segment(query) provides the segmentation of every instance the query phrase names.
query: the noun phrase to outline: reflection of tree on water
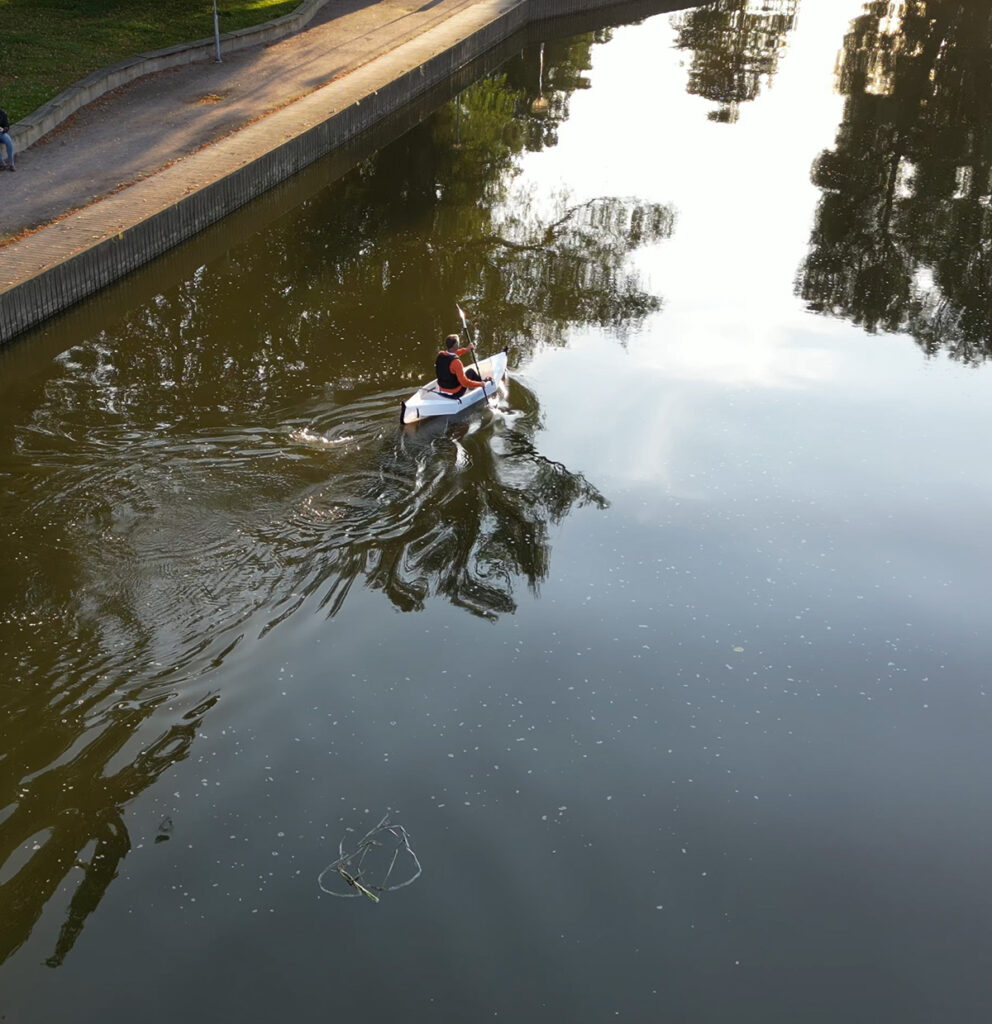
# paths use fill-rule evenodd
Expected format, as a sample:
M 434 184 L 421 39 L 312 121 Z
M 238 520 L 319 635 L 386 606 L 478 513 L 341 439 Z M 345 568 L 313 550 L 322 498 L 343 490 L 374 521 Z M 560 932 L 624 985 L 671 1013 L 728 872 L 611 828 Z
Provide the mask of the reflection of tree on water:
M 382 588 L 399 607 L 416 593 L 412 607 L 420 607 L 428 593 L 443 595 L 456 605 L 488 617 L 515 611 L 514 580 L 521 577 L 533 592 L 546 577 L 550 566 L 549 526 L 560 521 L 574 507 L 590 504 L 603 508 L 607 502 L 583 477 L 537 453 L 531 436 L 538 415 L 533 397 L 518 383 L 513 386 L 515 412 L 513 425 L 506 427 L 494 438 L 484 431 L 469 432 L 463 424 L 450 427 L 444 437 L 459 448 L 455 458 L 440 459 L 441 473 L 436 477 L 430 501 L 418 507 L 407 533 L 384 547 L 383 556 L 369 576 L 371 585 Z M 404 446 L 409 455 L 409 439 Z
M 646 290 L 628 258 L 636 248 L 670 237 L 675 219 L 669 207 L 629 197 L 604 197 L 589 203 L 574 203 L 567 197 L 510 196 L 522 153 L 554 144 L 573 89 L 587 86 L 582 77 L 594 36 L 545 45 L 543 87 L 540 83 L 541 48 L 531 48 L 500 72 L 473 85 L 429 120 L 356 170 L 337 188 L 315 197 L 293 242 L 295 249 L 275 262 L 285 265 L 287 290 L 312 303 L 312 294 L 298 292 L 298 272 L 312 278 L 317 268 L 337 285 L 326 294 L 327 314 L 335 320 L 366 322 L 374 333 L 407 338 L 416 323 L 429 324 L 428 337 L 446 333 L 444 316 L 456 300 L 469 300 L 474 314 L 508 341 L 560 343 L 570 325 L 593 324 L 624 330 L 661 305 L 656 295 Z M 532 104 L 540 96 L 548 104 L 537 114 Z
M 395 420 L 399 397 L 386 391 L 424 375 L 439 335 L 453 329 L 454 299 L 472 299 L 471 313 L 507 340 L 533 333 L 554 342 L 574 323 L 628 324 L 658 304 L 625 265 L 632 248 L 668 235 L 672 216 L 666 208 L 614 196 L 576 205 L 565 198 L 505 204 L 520 153 L 552 143 L 596 36 L 546 46 L 544 85 L 549 110 L 534 116 L 539 49 L 463 94 L 459 111 L 452 105 L 271 228 L 64 354 L 37 388 L 0 413 L 0 443 L 15 513 L 0 560 L 0 654 L 11 667 L 0 701 L 0 962 L 26 943 L 50 899 L 82 871 L 49 963 L 61 963 L 130 849 L 123 808 L 187 752 L 207 705 L 171 726 L 154 715 L 161 701 L 222 664 L 243 639 L 273 628 L 311 595 L 333 616 L 356 581 L 382 591 L 398 609 L 418 609 L 434 596 L 487 618 L 514 611 L 520 586 L 536 589 L 549 573 L 551 528 L 575 506 L 604 501 L 582 477 L 542 458 L 534 448 L 534 397 L 512 384 L 517 419 L 495 429 L 399 433 Z M 286 412 L 328 385 L 355 445 L 309 452 L 287 439 Z
M 689 75 L 688 91 L 720 105 L 708 115 L 711 121 L 736 122 L 740 104 L 754 100 L 758 95 L 762 82 L 769 82 L 775 73 L 786 44 L 786 37 L 796 24 L 798 0 L 762 0 L 758 5 L 751 0 L 717 0 L 672 19 L 679 32 L 677 46 L 694 52 Z
M 28 860 L 0 885 L 0 964 L 26 941 L 50 898 L 76 868 L 82 872 L 48 964 L 57 967 L 70 951 L 91 911 L 95 910 L 132 845 L 121 814 L 126 803 L 153 783 L 168 766 L 186 757 L 197 727 L 212 700 L 189 712 L 181 723 L 170 726 L 125 766 L 107 775 L 108 766 L 133 739 L 136 728 L 150 716 L 158 702 L 113 711 L 110 721 L 89 730 L 73 693 L 55 701 L 53 721 L 63 725 L 48 730 L 47 743 L 39 744 L 37 734 L 22 732 L 23 718 L 15 715 L 2 762 L 4 806 L 10 809 L 0 827 L 0 864 L 7 865 L 34 840 Z M 82 746 L 68 761 L 54 755 L 76 746 Z M 30 780 L 16 784 L 16 792 L 8 789 L 18 779 Z M 92 702 L 80 696 L 83 705 Z M 89 850 L 88 859 L 80 859 Z
M 918 0 L 897 7 L 868 5 L 845 39 L 839 84 L 848 99 L 834 149 L 821 155 L 813 169 L 813 180 L 823 191 L 812 237 L 812 249 L 799 274 L 798 290 L 814 309 L 849 318 L 870 331 L 908 331 L 928 353 L 943 349 L 963 361 L 981 361 L 992 351 L 992 225 L 988 196 L 992 159 L 992 122 L 989 118 L 989 98 L 992 93 L 992 11 L 987 4 L 941 0 Z
M 364 577 L 368 586 L 383 592 L 400 611 L 422 609 L 429 597 L 441 597 L 473 613 L 490 618 L 516 610 L 514 590 L 519 579 L 534 593 L 549 571 L 551 539 L 548 528 L 563 519 L 572 508 L 592 504 L 603 508 L 607 502 L 583 477 L 537 453 L 532 438 L 537 422 L 537 402 L 519 382 L 512 383 L 514 413 L 476 430 L 491 414 L 480 410 L 466 421 L 427 420 L 387 443 L 360 473 L 351 473 L 306 498 L 307 516 L 335 526 L 300 551 L 275 551 L 281 560 L 306 569 L 306 579 L 284 581 L 284 590 L 292 595 L 269 625 L 282 620 L 316 593 L 330 616 L 337 613 L 356 579 Z
M 586 323 L 601 325 L 621 334 L 660 306 L 657 297 L 643 290 L 638 279 L 622 265 L 627 251 L 672 235 L 674 216 L 669 207 L 616 197 L 603 197 L 568 206 L 566 197 L 558 196 L 545 220 L 535 216 L 526 198 L 520 195 L 496 232 L 472 243 L 485 251 L 486 264 L 482 270 L 485 292 L 479 301 L 500 324 L 517 325 L 515 336 L 529 339 L 538 333 L 545 342 L 564 342 L 564 330 L 569 324 Z

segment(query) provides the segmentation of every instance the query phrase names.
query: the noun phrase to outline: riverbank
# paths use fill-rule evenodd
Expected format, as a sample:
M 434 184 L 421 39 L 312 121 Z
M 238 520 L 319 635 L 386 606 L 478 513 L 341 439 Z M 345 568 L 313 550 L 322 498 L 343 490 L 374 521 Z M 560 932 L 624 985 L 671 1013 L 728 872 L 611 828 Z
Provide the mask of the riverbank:
M 301 31 L 273 44 L 251 47 L 217 62 L 207 60 L 146 76 L 98 99 L 19 155 L 16 175 L 3 175 L 0 234 L 3 256 L 0 272 L 0 344 L 71 306 L 204 229 L 396 111 L 533 21 L 585 10 L 622 6 L 601 0 L 436 0 L 412 11 L 389 0 L 361 7 L 332 1 Z M 661 1 L 652 10 L 684 6 Z

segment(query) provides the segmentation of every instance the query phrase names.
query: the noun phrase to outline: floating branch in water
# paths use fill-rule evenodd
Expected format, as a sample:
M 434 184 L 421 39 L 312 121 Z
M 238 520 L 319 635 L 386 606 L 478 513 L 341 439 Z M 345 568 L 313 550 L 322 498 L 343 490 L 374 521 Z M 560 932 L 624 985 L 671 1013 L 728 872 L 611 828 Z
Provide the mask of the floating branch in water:
M 375 903 L 379 903 L 379 894 L 394 891 L 409 885 L 420 876 L 422 869 L 419 861 L 410 844 L 409 835 L 402 825 L 390 823 L 388 812 L 380 822 L 360 839 L 352 852 L 346 852 L 343 838 L 339 844 L 339 857 L 325 868 L 318 877 L 318 885 L 323 892 L 336 897 L 351 898 L 363 895 Z

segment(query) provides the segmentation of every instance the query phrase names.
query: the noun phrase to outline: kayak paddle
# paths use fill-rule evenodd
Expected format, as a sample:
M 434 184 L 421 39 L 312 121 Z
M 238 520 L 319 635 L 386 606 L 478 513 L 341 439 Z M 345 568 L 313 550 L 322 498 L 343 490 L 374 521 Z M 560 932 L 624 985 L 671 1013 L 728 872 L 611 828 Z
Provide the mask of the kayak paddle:
M 467 326 L 466 316 L 460 305 L 456 303 L 456 307 L 458 311 L 466 338 L 472 352 L 476 370 L 480 381 L 483 381 L 482 386 L 483 396 L 488 405 L 490 395 L 486 393 L 485 386 L 479 366 L 473 342 Z

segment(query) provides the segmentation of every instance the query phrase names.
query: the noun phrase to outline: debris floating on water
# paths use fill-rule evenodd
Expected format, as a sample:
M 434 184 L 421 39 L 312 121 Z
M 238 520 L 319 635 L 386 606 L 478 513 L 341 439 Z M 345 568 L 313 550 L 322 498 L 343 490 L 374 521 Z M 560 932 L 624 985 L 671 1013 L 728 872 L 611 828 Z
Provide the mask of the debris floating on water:
M 324 868 L 318 876 L 318 885 L 322 891 L 332 896 L 343 898 L 365 897 L 375 903 L 379 902 L 381 894 L 398 890 L 410 884 L 418 878 L 422 871 L 420 863 L 410 844 L 410 837 L 404 826 L 391 823 L 388 812 L 376 826 L 359 839 L 353 851 L 348 853 L 344 848 L 345 838 L 339 842 L 339 857 Z

